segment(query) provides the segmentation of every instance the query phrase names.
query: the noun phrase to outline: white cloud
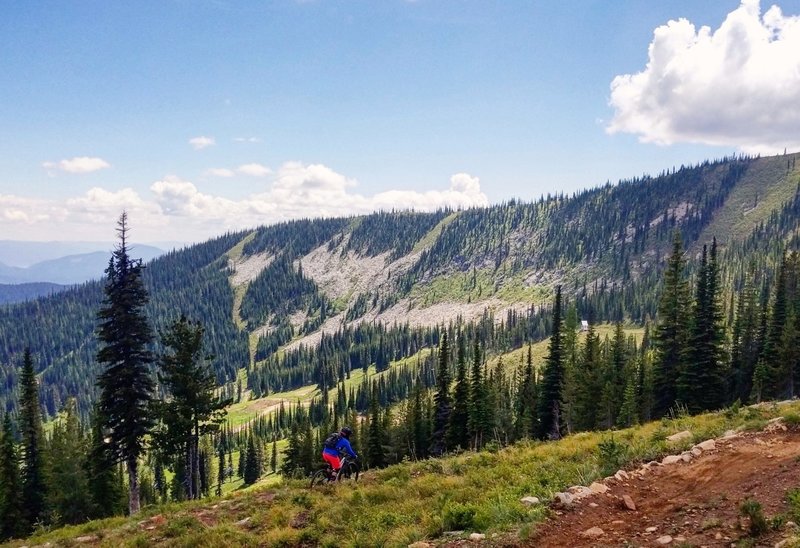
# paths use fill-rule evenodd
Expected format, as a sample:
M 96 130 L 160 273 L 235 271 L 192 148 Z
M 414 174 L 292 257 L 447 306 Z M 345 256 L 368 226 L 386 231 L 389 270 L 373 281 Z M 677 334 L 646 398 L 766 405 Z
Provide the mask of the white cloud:
M 215 145 L 215 139 L 211 137 L 201 136 L 191 138 L 188 142 L 195 150 L 199 150 Z
M 363 214 L 382 209 L 429 211 L 444 207 L 463 208 L 488 205 L 488 197 L 481 191 L 479 178 L 463 173 L 453 174 L 446 189 L 423 192 L 404 190 L 391 190 L 368 196 L 356 192 L 358 182 L 324 165 L 286 162 L 272 175 L 264 189 L 245 198 L 235 200 L 203 192 L 193 183 L 171 175 L 151 184 L 149 195 L 141 195 L 129 188 L 113 191 L 94 187 L 83 195 L 64 200 L 37 200 L 16 196 L 0 196 L 0 233 L 12 238 L 28 239 L 32 238 L 47 239 L 57 232 L 62 238 L 81 239 L 103 238 L 97 230 L 106 230 L 112 235 L 120 210 L 128 210 L 138 241 L 164 240 L 167 233 L 170 239 L 188 241 L 205 239 L 228 230 L 237 230 L 291 219 Z
M 65 159 L 58 162 L 45 162 L 41 165 L 47 170 L 51 171 L 56 169 L 70 173 L 79 174 L 88 173 L 111 167 L 110 164 L 101 158 L 95 157 L 75 157 L 70 159 Z
M 247 164 L 241 165 L 235 170 L 241 174 L 256 177 L 264 177 L 272 174 L 272 170 L 267 167 L 257 163 L 251 163 Z
M 233 140 L 236 142 L 243 143 L 258 143 L 262 141 L 259 138 L 255 137 L 237 137 Z
M 611 84 L 610 104 L 616 111 L 607 129 L 609 133 L 636 133 L 641 141 L 666 145 L 685 142 L 738 147 L 745 152 L 772 153 L 800 147 L 800 16 L 786 16 L 774 4 L 762 17 L 759 0 L 744 0 L 715 31 L 704 25 L 699 30 L 686 19 L 674 20 L 655 29 L 649 49 L 649 60 L 643 72 L 616 76 Z
M 206 170 L 205 174 L 210 176 L 226 178 L 230 178 L 235 176 L 235 171 L 225 168 L 211 168 Z

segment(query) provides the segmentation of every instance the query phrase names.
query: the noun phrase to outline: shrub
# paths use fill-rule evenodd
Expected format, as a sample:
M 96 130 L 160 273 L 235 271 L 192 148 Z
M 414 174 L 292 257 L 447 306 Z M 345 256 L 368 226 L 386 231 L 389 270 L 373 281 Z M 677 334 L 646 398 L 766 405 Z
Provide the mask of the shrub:
M 602 476 L 608 476 L 619 470 L 626 461 L 628 450 L 627 445 L 617 442 L 613 436 L 605 439 L 598 443 L 600 467 Z
M 473 529 L 477 508 L 474 504 L 449 503 L 444 506 L 442 515 L 443 523 L 444 530 L 468 530 Z
M 767 532 L 769 527 L 766 519 L 763 513 L 762 505 L 754 499 L 748 497 L 740 506 L 740 514 L 743 516 L 748 518 L 750 522 L 749 529 L 750 536 L 757 537 Z

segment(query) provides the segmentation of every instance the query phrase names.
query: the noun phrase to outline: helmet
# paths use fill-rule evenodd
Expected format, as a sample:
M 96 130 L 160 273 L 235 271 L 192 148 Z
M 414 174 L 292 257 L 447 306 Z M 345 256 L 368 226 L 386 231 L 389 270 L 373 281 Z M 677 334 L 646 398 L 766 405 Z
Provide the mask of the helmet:
M 340 433 L 342 436 L 348 439 L 352 433 L 352 429 L 348 426 L 344 426 L 341 430 Z

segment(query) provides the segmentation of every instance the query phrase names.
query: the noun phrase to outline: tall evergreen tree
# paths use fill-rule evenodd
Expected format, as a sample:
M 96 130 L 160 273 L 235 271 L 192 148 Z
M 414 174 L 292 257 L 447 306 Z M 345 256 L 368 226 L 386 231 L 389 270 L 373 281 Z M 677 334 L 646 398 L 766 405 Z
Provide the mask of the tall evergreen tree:
M 142 279 L 142 260 L 134 260 L 129 256 L 127 214 L 123 212 L 119 219 L 117 231 L 119 241 L 106 270 L 105 298 L 98 314 L 99 323 L 97 334 L 100 344 L 96 359 L 106 367 L 98 378 L 100 416 L 105 422 L 112 452 L 116 460 L 125 462 L 127 470 L 130 514 L 138 513 L 140 504 L 139 495 L 138 461 L 144 450 L 144 441 L 154 422 L 150 408 L 154 386 L 149 370 L 153 357 L 149 348 L 153 336 L 143 310 L 149 298 Z
M 447 446 L 452 449 L 467 449 L 469 445 L 469 395 L 470 389 L 467 374 L 465 342 L 463 333 L 459 338 L 457 349 L 456 382 L 453 394 L 453 406 L 447 433 L 448 439 Z
M 245 485 L 252 485 L 257 481 L 261 473 L 259 466 L 254 438 L 253 435 L 248 436 L 245 452 L 244 469 L 243 478 Z
M 564 375 L 563 368 L 563 358 L 561 285 L 556 287 L 555 299 L 553 309 L 553 323 L 541 385 L 538 403 L 539 428 L 537 433 L 539 438 L 556 440 L 561 438 L 561 404 Z
M 653 342 L 656 352 L 653 371 L 654 398 L 653 413 L 655 417 L 663 416 L 675 403 L 677 398 L 676 387 L 677 380 L 685 362 L 685 351 L 688 340 L 688 303 L 689 299 L 688 284 L 684 278 L 685 262 L 683 255 L 682 239 L 679 231 L 675 231 L 673 238 L 673 248 L 664 273 L 664 279 L 658 311 L 658 322 Z
M 515 432 L 517 439 L 521 438 L 534 437 L 538 431 L 536 391 L 536 381 L 532 358 L 532 349 L 529 343 L 527 350 L 527 355 L 524 367 L 519 382 L 519 387 L 517 392 L 516 419 Z
M 748 402 L 752 391 L 753 376 L 759 356 L 759 316 L 757 295 L 753 285 L 753 272 L 755 266 L 751 265 L 737 300 L 735 317 L 732 329 L 729 401 Z
M 50 445 L 50 462 L 48 498 L 48 505 L 60 524 L 76 524 L 87 520 L 91 515 L 92 509 L 86 467 L 88 448 L 87 441 L 79 421 L 76 401 L 72 397 L 65 406 L 63 419 L 54 425 Z
M 726 400 L 726 376 L 723 369 L 724 361 L 722 315 L 719 299 L 717 252 L 716 239 L 713 239 L 710 254 L 704 245 L 700 266 L 697 277 L 697 286 L 688 349 L 688 359 L 678 377 L 677 386 L 678 398 L 693 413 L 721 408 Z
M 384 450 L 384 445 L 386 442 L 386 436 L 381 419 L 376 390 L 373 390 L 370 397 L 369 410 L 369 433 L 368 442 L 366 450 L 367 463 L 370 468 L 380 468 L 386 465 Z
M 14 437 L 10 415 L 6 413 L 3 420 L 2 432 L 0 432 L 0 540 L 21 536 L 24 532 L 23 526 L 24 516 L 21 495 L 21 487 L 19 481 L 19 461 L 16 444 Z
M 434 415 L 433 430 L 431 438 L 430 453 L 435 456 L 440 456 L 448 449 L 446 444 L 447 438 L 447 430 L 449 423 L 451 411 L 449 363 L 449 348 L 446 330 L 442 335 L 439 351 L 439 358 L 436 379 L 437 392 L 434 398 Z
M 32 527 L 38 522 L 44 518 L 47 493 L 45 474 L 45 454 L 44 439 L 42 427 L 42 412 L 40 407 L 38 386 L 30 350 L 26 348 L 24 353 L 22 371 L 20 377 L 20 390 L 21 394 L 20 409 L 20 433 L 22 445 L 22 468 L 21 472 L 22 488 L 22 502 L 28 527 Z
M 477 335 L 474 340 L 473 357 L 470 379 L 470 398 L 469 421 L 469 429 L 472 447 L 476 450 L 480 450 L 483 445 L 485 439 L 490 431 L 488 403 L 484 376 L 481 364 L 481 353 Z
M 91 512 L 92 518 L 101 518 L 115 515 L 123 511 L 122 499 L 123 495 L 119 480 L 119 475 L 115 457 L 103 432 L 105 422 L 100 416 L 99 407 L 96 407 L 91 418 L 91 427 L 89 461 L 87 467 L 89 488 L 92 506 Z
M 156 445 L 172 457 L 181 456 L 185 467 L 186 495 L 187 499 L 195 499 L 200 497 L 200 437 L 218 431 L 225 414 L 225 407 L 230 401 L 221 399 L 215 395 L 216 377 L 207 363 L 208 358 L 203 353 L 203 328 L 200 324 L 189 321 L 184 315 L 170 326 L 162 341 L 166 350 L 159 360 L 159 380 L 171 399 L 153 404 L 163 427 L 155 431 Z

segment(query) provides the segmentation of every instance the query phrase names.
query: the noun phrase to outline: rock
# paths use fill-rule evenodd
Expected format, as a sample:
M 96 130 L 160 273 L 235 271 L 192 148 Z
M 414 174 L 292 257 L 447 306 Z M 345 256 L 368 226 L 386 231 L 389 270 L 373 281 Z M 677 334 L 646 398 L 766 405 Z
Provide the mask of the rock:
M 236 525 L 239 526 L 244 526 L 248 524 L 252 519 L 252 517 L 249 517 L 249 516 L 245 518 L 236 522 Z
M 718 532 L 715 535 L 715 540 L 722 540 L 723 536 L 722 533 Z
M 661 462 L 662 465 L 668 465 L 675 464 L 681 461 L 681 457 L 677 455 L 669 455 L 665 457 L 664 457 Z
M 700 443 L 695 446 L 703 451 L 711 451 L 715 450 L 716 446 L 716 442 L 714 439 L 710 439 Z
M 593 493 L 597 494 L 601 494 L 606 493 L 609 489 L 607 486 L 601 483 L 597 482 L 593 482 L 589 487 L 589 488 Z
M 590 502 L 589 505 L 590 507 L 595 508 L 599 507 L 599 505 L 598 504 L 594 502 Z
M 614 520 L 610 523 L 612 523 L 612 525 L 624 525 L 625 523 L 625 521 L 623 520 Z
M 656 526 L 653 526 L 646 528 L 645 532 L 651 533 L 657 531 L 657 527 Z
M 430 548 L 433 546 L 432 545 L 426 542 L 418 541 L 408 545 L 408 548 Z
M 80 543 L 85 543 L 97 541 L 100 538 L 94 535 L 87 535 L 85 536 L 81 536 L 74 539 L 75 542 Z
M 582 537 L 591 538 L 597 538 L 604 535 L 606 533 L 600 528 L 596 526 L 582 532 L 581 535 Z
M 660 545 L 665 545 L 670 544 L 673 540 L 673 538 L 669 535 L 663 535 L 665 536 L 658 537 L 655 542 Z
M 691 454 L 696 458 L 701 456 L 702 454 L 702 449 L 699 448 L 699 447 L 695 447 L 690 450 Z
M 480 541 L 485 539 L 487 535 L 480 533 L 474 533 L 470 534 L 469 539 L 475 541 Z
M 796 528 L 798 527 L 796 523 L 793 521 L 788 521 L 785 523 L 785 527 L 788 528 Z
M 785 548 L 789 546 L 792 539 L 788 538 L 786 538 L 774 544 L 774 548 Z
M 682 431 L 667 437 L 666 440 L 671 443 L 675 443 L 689 439 L 692 437 L 692 433 L 687 430 Z
M 672 539 L 676 542 L 681 543 L 686 541 L 686 537 L 682 536 L 677 536 Z
M 524 504 L 530 506 L 540 504 L 540 500 L 538 497 L 530 496 L 526 496 L 519 500 Z
M 629 479 L 629 475 L 626 471 L 622 470 L 618 470 L 614 475 L 614 476 L 616 480 L 621 481 Z
M 594 492 L 587 487 L 583 486 L 574 486 L 569 488 L 568 492 L 572 495 L 573 501 L 577 501 L 592 495 Z
M 740 436 L 739 435 L 736 431 L 732 430 L 727 430 L 720 439 L 723 441 L 728 441 L 736 438 Z
M 562 492 L 558 492 L 554 494 L 554 501 L 562 505 L 567 506 L 571 505 L 573 501 L 573 497 L 570 493 Z
M 683 462 L 690 462 L 694 456 L 688 451 L 681 454 L 680 457 Z
M 626 508 L 631 511 L 635 511 L 636 510 L 636 506 L 633 500 L 629 495 L 625 494 L 622 497 L 623 503 L 625 507 Z

